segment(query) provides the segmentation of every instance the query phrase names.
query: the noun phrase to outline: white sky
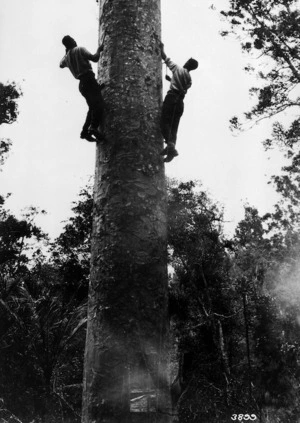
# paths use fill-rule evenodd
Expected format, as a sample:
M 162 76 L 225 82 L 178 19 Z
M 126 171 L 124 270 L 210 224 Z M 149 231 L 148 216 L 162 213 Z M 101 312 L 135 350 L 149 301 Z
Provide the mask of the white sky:
M 95 145 L 82 140 L 79 136 L 87 110 L 86 102 L 78 90 L 78 83 L 67 69 L 60 70 L 59 63 L 65 52 L 60 40 L 68 33 L 92 52 L 96 52 L 98 36 L 98 5 L 95 0 L 0 0 L 0 81 L 4 83 L 9 80 L 19 82 L 24 94 L 19 104 L 19 121 L 11 125 L 0 125 L 0 136 L 11 138 L 13 142 L 11 153 L 0 175 L 0 193 L 13 193 L 6 205 L 18 215 L 24 207 L 32 205 L 46 210 L 49 214 L 39 218 L 38 223 L 53 237 L 59 235 L 64 221 L 71 215 L 71 203 L 76 200 L 80 189 L 94 173 Z M 249 62 L 249 58 L 242 55 L 238 42 L 233 39 L 224 39 L 218 34 L 226 24 L 220 21 L 220 15 L 209 7 L 214 3 L 218 7 L 226 4 L 226 0 L 161 0 L 163 40 L 166 52 L 175 62 L 182 64 L 191 56 L 199 60 L 199 68 L 192 73 L 193 85 L 185 98 L 185 111 L 180 124 L 177 145 L 180 155 L 166 166 L 166 175 L 184 180 L 199 179 L 217 202 L 224 204 L 227 229 L 231 230 L 243 216 L 243 204 L 247 201 L 258 208 L 262 213 L 270 210 L 276 197 L 273 186 L 267 184 L 270 175 L 279 172 L 282 160 L 280 154 L 272 153 L 272 157 L 264 152 L 261 142 L 269 133 L 270 125 L 265 123 L 234 138 L 228 128 L 230 118 L 249 109 L 250 104 L 248 89 L 255 81 L 243 71 L 243 67 Z M 164 93 L 169 85 L 164 81 Z

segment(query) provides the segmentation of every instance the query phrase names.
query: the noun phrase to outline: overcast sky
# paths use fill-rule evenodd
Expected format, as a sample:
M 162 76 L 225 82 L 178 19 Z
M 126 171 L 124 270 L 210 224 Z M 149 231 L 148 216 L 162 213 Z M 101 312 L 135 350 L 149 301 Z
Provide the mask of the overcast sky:
M 19 116 L 17 124 L 0 126 L 0 136 L 11 138 L 13 142 L 12 150 L 0 176 L 0 193 L 13 193 L 6 204 L 17 216 L 24 207 L 32 205 L 46 210 L 48 214 L 37 221 L 53 238 L 60 233 L 64 221 L 71 215 L 72 202 L 94 172 L 95 158 L 95 145 L 82 140 L 79 136 L 87 109 L 85 101 L 78 91 L 78 83 L 67 69 L 59 69 L 59 62 L 65 52 L 60 40 L 68 33 L 75 38 L 78 44 L 84 46 L 94 53 L 97 47 L 98 33 L 98 3 L 93 0 L 0 0 L 1 9 L 0 24 L 0 82 L 15 81 L 20 83 L 24 94 L 19 103 Z M 210 7 L 213 2 L 217 9 L 222 4 L 226 4 L 226 0 L 162 0 L 162 32 L 166 54 L 179 64 L 183 64 L 191 56 L 199 60 L 199 68 L 192 73 L 193 84 L 185 99 L 185 111 L 179 128 L 177 145 L 180 155 L 166 166 L 166 175 L 184 180 L 198 179 L 215 200 L 224 205 L 225 209 L 226 228 L 230 231 L 243 216 L 243 205 L 246 201 L 257 207 L 262 213 L 270 210 L 276 198 L 274 188 L 268 184 L 271 175 L 279 172 L 282 162 L 280 154 L 273 152 L 272 156 L 264 152 L 261 142 L 270 132 L 270 126 L 267 122 L 237 136 L 233 136 L 229 129 L 229 118 L 248 110 L 250 103 L 248 89 L 256 81 L 244 72 L 243 68 L 250 60 L 241 53 L 238 42 L 233 39 L 223 39 L 219 33 L 224 26 L 217 11 Z M 169 84 L 164 80 L 164 94 Z M 258 59 L 253 57 L 252 64 L 257 65 Z

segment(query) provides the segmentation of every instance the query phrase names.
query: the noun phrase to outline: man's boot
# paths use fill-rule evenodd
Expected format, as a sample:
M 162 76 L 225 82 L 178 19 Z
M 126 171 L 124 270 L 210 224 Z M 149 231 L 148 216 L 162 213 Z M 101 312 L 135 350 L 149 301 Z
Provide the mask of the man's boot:
M 173 158 L 179 155 L 178 151 L 175 148 L 175 144 L 173 143 L 168 143 L 168 144 L 165 150 L 166 150 L 167 157 L 164 160 L 164 162 L 169 162 L 173 160 Z
M 84 130 L 83 129 L 80 135 L 80 138 L 83 139 L 84 139 L 90 142 L 95 142 L 97 141 L 96 138 L 93 137 L 88 131 Z
M 90 135 L 94 136 L 95 137 L 97 141 L 104 141 L 105 139 L 104 135 L 100 130 L 99 132 L 98 128 L 90 127 L 88 131 Z

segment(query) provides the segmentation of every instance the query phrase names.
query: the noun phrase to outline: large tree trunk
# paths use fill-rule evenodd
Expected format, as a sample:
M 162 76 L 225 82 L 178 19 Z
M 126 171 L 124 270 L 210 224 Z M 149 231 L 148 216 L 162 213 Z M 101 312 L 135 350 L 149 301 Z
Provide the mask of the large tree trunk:
M 106 38 L 99 69 L 100 82 L 106 84 L 103 92 L 106 108 L 104 129 L 107 140 L 97 146 L 91 269 L 85 366 L 83 406 L 83 422 L 169 422 L 169 383 L 167 375 L 167 336 L 168 330 L 167 307 L 166 193 L 163 160 L 159 153 L 163 147 L 159 126 L 159 119 L 161 104 L 161 61 L 159 45 L 160 31 L 160 0 L 100 0 L 100 39 Z

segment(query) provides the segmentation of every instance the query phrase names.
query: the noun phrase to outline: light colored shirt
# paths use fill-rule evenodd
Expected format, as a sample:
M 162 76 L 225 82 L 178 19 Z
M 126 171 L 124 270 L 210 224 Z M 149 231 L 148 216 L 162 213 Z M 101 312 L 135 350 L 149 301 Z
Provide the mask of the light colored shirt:
M 97 62 L 100 57 L 100 53 L 98 50 L 94 55 L 89 52 L 86 48 L 82 47 L 75 47 L 68 51 L 60 63 L 60 68 L 68 67 L 75 78 L 78 79 L 83 75 L 93 70 L 91 65 L 89 61 Z
M 165 58 L 165 62 L 168 67 L 172 72 L 172 76 L 170 84 L 170 90 L 174 90 L 180 92 L 180 93 L 185 95 L 188 89 L 191 87 L 192 83 L 191 77 L 189 71 L 185 68 L 179 66 L 173 62 L 172 62 L 170 58 Z

